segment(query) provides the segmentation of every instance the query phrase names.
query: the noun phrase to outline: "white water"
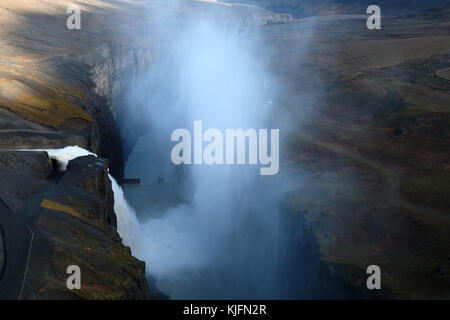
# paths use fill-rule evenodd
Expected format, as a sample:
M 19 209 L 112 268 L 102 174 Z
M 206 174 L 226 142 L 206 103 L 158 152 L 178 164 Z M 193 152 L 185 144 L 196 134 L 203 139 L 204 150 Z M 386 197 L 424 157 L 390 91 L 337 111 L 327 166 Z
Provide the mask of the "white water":
M 123 244 L 130 247 L 134 255 L 136 255 L 138 248 L 138 242 L 140 231 L 139 223 L 136 217 L 136 214 L 133 208 L 130 206 L 125 197 L 122 189 L 111 175 L 109 175 L 110 179 L 112 183 L 112 188 L 114 195 L 114 208 L 117 218 L 117 230 L 123 241 Z

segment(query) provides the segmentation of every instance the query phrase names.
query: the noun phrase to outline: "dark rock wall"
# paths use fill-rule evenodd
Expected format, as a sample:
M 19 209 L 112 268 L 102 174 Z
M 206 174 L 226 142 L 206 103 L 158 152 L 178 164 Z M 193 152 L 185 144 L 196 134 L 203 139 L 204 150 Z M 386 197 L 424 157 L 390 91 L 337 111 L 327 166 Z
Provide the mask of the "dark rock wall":
M 52 164 L 45 152 L 0 152 L 0 174 L 9 176 L 1 182 L 8 181 L 8 195 L 4 198 L 5 190 L 0 190 L 3 199 L 0 222 L 4 229 L 3 235 L 5 240 L 0 243 L 6 250 L 0 251 L 0 256 L 7 258 L 0 287 L 0 297 L 10 299 L 143 299 L 149 298 L 148 287 L 145 276 L 145 264 L 132 256 L 129 248 L 122 245 L 121 239 L 117 232 L 117 222 L 114 210 L 114 198 L 108 173 L 108 161 L 91 156 L 77 158 L 69 163 L 67 171 L 61 172 L 53 170 Z M 67 276 L 66 270 L 69 265 L 78 265 L 81 270 L 82 290 L 69 290 L 66 285 Z
M 98 49 L 98 53 L 95 57 L 91 54 L 82 58 L 84 62 L 90 65 L 92 85 L 88 95 L 91 101 L 91 113 L 94 117 L 99 128 L 99 138 L 102 142 L 98 146 L 98 154 L 110 160 L 110 168 L 113 175 L 120 182 L 123 177 L 123 163 L 139 136 L 143 134 L 145 125 L 136 113 L 129 108 L 135 108 L 125 99 L 125 92 L 149 67 L 152 61 L 152 52 L 148 49 L 124 46 L 111 42 Z M 126 132 L 123 127 L 134 128 Z M 122 139 L 123 135 L 127 139 Z
M 0 130 L 0 250 L 0 298 L 15 299 L 145 299 L 149 297 L 144 264 L 133 257 L 129 248 L 124 246 L 117 232 L 117 221 L 114 211 L 114 201 L 107 169 L 120 181 L 123 173 L 122 145 L 116 124 L 116 97 L 125 89 L 128 80 L 148 65 L 150 57 L 148 50 L 138 43 L 117 35 L 130 23 L 121 19 L 141 12 L 130 6 L 114 10 L 102 2 L 86 3 L 90 10 L 82 10 L 82 29 L 73 31 L 64 28 L 66 7 L 58 1 L 34 2 L 19 0 L 0 4 L 2 27 L 0 31 Z M 91 157 L 77 159 L 70 163 L 66 172 L 58 172 L 45 152 L 17 152 L 10 149 L 53 149 L 77 145 L 99 155 L 103 159 Z M 82 273 L 82 290 L 69 291 L 66 286 L 66 268 L 70 265 L 79 265 Z M 139 28 L 133 23 L 142 19 L 133 19 L 132 28 Z

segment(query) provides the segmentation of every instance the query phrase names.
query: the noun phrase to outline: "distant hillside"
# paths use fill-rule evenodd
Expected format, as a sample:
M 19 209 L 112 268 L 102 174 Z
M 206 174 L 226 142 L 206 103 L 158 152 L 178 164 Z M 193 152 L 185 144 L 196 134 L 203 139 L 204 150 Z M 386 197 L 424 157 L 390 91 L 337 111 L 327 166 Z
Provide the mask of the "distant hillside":
M 301 16 L 319 14 L 331 14 L 335 13 L 344 14 L 346 13 L 351 14 L 364 12 L 369 5 L 375 4 L 380 6 L 384 14 L 395 15 L 401 15 L 423 11 L 434 8 L 446 7 L 450 8 L 450 0 L 225 0 L 218 0 L 224 2 L 234 2 L 247 3 L 263 7 L 276 12 L 291 13 L 298 17 Z

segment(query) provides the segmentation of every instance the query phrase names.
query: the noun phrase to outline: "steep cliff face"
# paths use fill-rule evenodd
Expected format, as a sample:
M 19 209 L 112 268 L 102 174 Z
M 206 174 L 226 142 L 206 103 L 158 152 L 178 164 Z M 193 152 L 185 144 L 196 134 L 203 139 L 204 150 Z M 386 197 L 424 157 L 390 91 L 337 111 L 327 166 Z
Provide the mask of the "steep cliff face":
M 105 299 L 144 299 L 149 297 L 144 264 L 133 257 L 129 248 L 124 246 L 117 230 L 114 201 L 107 169 L 120 179 L 123 165 L 121 142 L 115 122 L 115 97 L 126 87 L 126 81 L 148 66 L 151 58 L 147 47 L 128 41 L 121 41 L 117 33 L 129 23 L 117 18 L 126 12 L 132 17 L 138 10 L 137 6 L 115 7 L 105 2 L 79 3 L 82 13 L 82 30 L 70 30 L 66 28 L 66 8 L 73 3 L 62 1 L 2 1 L 0 10 L 0 129 L 0 297 L 11 299 L 51 299 L 68 298 Z M 108 160 L 90 157 L 76 159 L 70 163 L 66 172 L 60 172 L 45 152 L 28 152 L 10 151 L 16 149 L 51 149 L 64 147 L 70 145 L 77 145 L 91 151 Z M 82 289 L 73 291 L 66 287 L 66 267 L 77 264 L 82 270 Z
M 124 151 L 122 147 L 123 143 L 120 136 L 121 132 L 118 119 L 126 118 L 127 108 L 128 106 L 124 100 L 123 93 L 140 75 L 148 69 L 152 61 L 152 51 L 148 48 L 131 47 L 118 44 L 112 41 L 104 44 L 98 48 L 95 53 L 89 53 L 88 55 L 81 57 L 81 60 L 88 65 L 91 72 L 90 76 L 93 84 L 89 96 L 95 102 L 91 103 L 90 114 L 94 115 L 99 130 L 100 140 L 103 141 L 98 147 L 93 149 L 100 155 L 111 160 L 111 173 L 120 180 L 123 176 Z
M 9 185 L 1 190 L 2 195 L 8 194 L 1 202 L 6 209 L 1 212 L 2 225 L 5 229 L 6 255 L 7 261 L 0 287 L 1 297 L 11 299 L 144 299 L 149 297 L 144 263 L 132 257 L 129 248 L 122 245 L 122 241 L 117 232 L 117 223 L 114 208 L 114 199 L 108 174 L 108 161 L 91 156 L 81 157 L 70 162 L 65 172 L 58 172 L 45 152 L 0 152 L 2 181 L 8 181 Z M 66 269 L 71 265 L 80 266 L 82 286 L 80 290 L 69 290 L 66 284 L 67 276 Z M 10 161 L 13 156 L 14 162 Z
M 120 180 L 123 175 L 123 165 L 124 159 L 130 151 L 138 137 L 143 134 L 143 123 L 139 117 L 132 117 L 131 114 L 135 115 L 135 112 L 130 112 L 129 108 L 134 108 L 127 99 L 124 92 L 147 71 L 153 60 L 153 55 L 157 54 L 156 49 L 134 47 L 124 46 L 115 42 L 109 42 L 100 47 L 96 55 L 90 54 L 82 58 L 91 68 L 91 78 L 93 82 L 93 89 L 92 96 L 100 98 L 101 103 L 108 107 L 107 113 L 104 110 L 98 119 L 99 126 L 103 128 L 104 132 L 111 131 L 103 138 L 110 141 L 103 144 L 99 150 L 99 154 L 113 160 L 111 173 Z M 127 139 L 123 143 L 119 135 L 126 135 Z M 92 111 L 95 115 L 95 110 L 102 109 L 97 107 Z M 125 128 L 131 128 L 128 132 Z
M 144 22 L 145 13 L 136 18 L 137 11 L 142 10 L 141 6 L 111 7 L 105 2 L 98 2 L 88 5 L 81 6 L 81 30 L 70 30 L 66 28 L 66 9 L 70 3 L 51 1 L 44 3 L 32 0 L 26 1 L 3 2 L 0 8 L 1 42 L 0 83 L 0 129 L 2 133 L 0 144 L 3 148 L 59 148 L 69 145 L 78 145 L 110 160 L 111 172 L 120 179 L 122 172 L 122 154 L 120 138 L 114 121 L 116 108 L 115 99 L 131 80 L 149 65 L 151 58 L 148 42 L 139 39 L 139 24 L 130 24 L 130 20 Z M 123 34 L 129 29 L 136 36 L 128 40 Z

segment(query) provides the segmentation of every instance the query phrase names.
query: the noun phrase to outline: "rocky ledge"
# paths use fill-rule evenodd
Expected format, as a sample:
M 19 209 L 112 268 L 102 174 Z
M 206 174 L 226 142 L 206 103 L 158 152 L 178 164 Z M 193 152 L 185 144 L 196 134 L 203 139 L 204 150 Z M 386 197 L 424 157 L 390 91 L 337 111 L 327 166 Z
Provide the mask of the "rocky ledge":
M 145 264 L 132 256 L 129 248 L 124 246 L 117 232 L 116 216 L 114 212 L 114 198 L 108 173 L 108 161 L 92 156 L 80 157 L 70 161 L 65 172 L 58 171 L 45 152 L 0 152 L 0 191 L 1 197 L 0 201 L 3 249 L 0 254 L 3 258 L 0 266 L 3 276 L 0 286 L 1 298 L 44 299 L 145 299 L 150 297 L 145 277 Z M 68 276 L 66 271 L 69 265 L 76 265 L 80 267 L 82 285 L 80 290 L 68 290 L 66 283 Z
M 145 273 L 145 264 L 133 257 L 129 247 L 124 246 L 118 233 L 111 182 L 108 176 L 108 170 L 120 180 L 123 164 L 120 138 L 115 125 L 114 98 L 128 79 L 149 63 L 149 48 L 124 39 L 117 32 L 140 26 L 118 18 L 126 10 L 128 17 L 134 17 L 139 11 L 138 5 L 129 4 L 119 7 L 96 1 L 77 3 L 82 10 L 82 30 L 70 30 L 66 28 L 66 10 L 71 3 L 63 1 L 18 0 L 0 2 L 0 299 L 145 299 L 150 298 Z M 76 145 L 98 154 L 101 158 L 90 156 L 77 158 L 70 162 L 63 173 L 44 151 L 17 151 L 25 149 L 53 149 Z M 81 290 L 68 290 L 66 283 L 69 276 L 66 272 L 69 265 L 78 265 L 81 270 Z

